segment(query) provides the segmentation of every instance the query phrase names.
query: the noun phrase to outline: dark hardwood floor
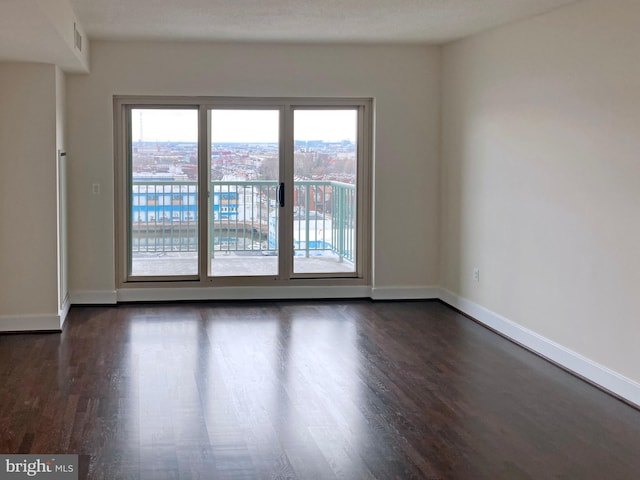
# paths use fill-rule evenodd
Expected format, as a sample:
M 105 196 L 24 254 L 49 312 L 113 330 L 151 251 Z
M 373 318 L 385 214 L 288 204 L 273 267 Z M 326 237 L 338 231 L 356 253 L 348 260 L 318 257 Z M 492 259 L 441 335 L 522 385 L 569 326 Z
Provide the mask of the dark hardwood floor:
M 90 479 L 572 479 L 632 479 L 640 477 L 640 412 L 613 398 L 478 325 L 439 302 L 375 302 L 358 300 L 317 302 L 205 303 L 170 305 L 130 305 L 114 307 L 73 307 L 63 334 L 0 335 L 0 453 L 73 453 L 85 455 Z

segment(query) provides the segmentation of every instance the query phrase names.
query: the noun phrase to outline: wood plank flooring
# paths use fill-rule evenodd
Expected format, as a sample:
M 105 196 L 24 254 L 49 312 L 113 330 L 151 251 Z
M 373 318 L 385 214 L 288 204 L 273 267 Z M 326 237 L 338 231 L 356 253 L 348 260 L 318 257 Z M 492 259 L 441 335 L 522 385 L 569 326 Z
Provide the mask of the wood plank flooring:
M 382 302 L 354 301 L 154 304 L 72 308 L 63 334 L 0 335 L 0 453 L 74 453 L 85 455 L 87 479 L 547 479 L 631 479 L 640 477 L 640 412 L 615 399 L 489 331 L 438 302 Z

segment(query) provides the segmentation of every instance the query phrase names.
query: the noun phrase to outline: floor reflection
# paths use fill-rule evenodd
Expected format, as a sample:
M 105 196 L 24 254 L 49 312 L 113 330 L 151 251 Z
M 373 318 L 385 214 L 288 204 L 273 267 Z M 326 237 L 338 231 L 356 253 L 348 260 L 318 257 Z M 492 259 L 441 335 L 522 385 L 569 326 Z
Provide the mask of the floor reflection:
M 179 315 L 153 316 L 142 310 L 130 317 L 129 336 L 126 368 L 128 380 L 125 398 L 129 445 L 139 444 L 140 472 L 152 473 L 155 469 L 193 461 L 223 476 L 254 478 L 275 468 L 282 476 L 321 478 L 328 472 L 347 478 L 355 478 L 362 467 L 358 452 L 367 420 L 360 411 L 362 383 L 360 377 L 357 328 L 353 321 L 336 315 L 335 310 L 318 307 L 304 312 L 293 305 L 284 305 L 280 309 L 226 305 L 211 310 L 200 316 Z M 329 465 L 324 458 L 333 458 Z
M 128 379 L 124 415 L 126 419 L 128 444 L 136 446 L 133 450 L 139 454 L 138 462 L 142 478 L 154 478 L 154 472 L 176 470 L 182 462 L 181 456 L 186 452 L 198 453 L 209 442 L 206 426 L 203 421 L 199 386 L 197 381 L 208 364 L 209 345 L 202 331 L 202 322 L 199 315 L 190 315 L 178 310 L 170 310 L 164 315 L 151 315 L 141 309 L 129 317 L 129 335 L 126 370 Z M 201 462 L 211 457 L 205 454 Z
M 324 472 L 331 470 L 338 478 L 362 478 L 363 467 L 359 449 L 367 435 L 366 419 L 359 408 L 363 401 L 362 392 L 364 386 L 360 377 L 357 328 L 353 320 L 337 314 L 336 309 L 317 306 L 304 312 L 292 306 L 290 310 L 291 326 L 290 356 L 286 365 L 290 372 L 285 385 L 293 406 L 287 426 L 294 442 L 303 443 L 308 452 L 308 457 L 319 459 L 311 465 L 296 465 L 297 469 L 304 468 L 311 478 L 321 478 Z

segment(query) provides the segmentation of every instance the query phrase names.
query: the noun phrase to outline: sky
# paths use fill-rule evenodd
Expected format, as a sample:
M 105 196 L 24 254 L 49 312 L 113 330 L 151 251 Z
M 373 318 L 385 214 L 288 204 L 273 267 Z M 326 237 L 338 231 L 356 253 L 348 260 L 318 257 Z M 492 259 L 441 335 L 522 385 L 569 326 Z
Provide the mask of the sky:
M 212 110 L 212 143 L 234 142 L 251 143 L 274 143 L 278 142 L 279 110 Z M 197 110 L 176 109 L 133 109 L 132 114 L 132 141 L 160 141 L 197 142 L 197 126 L 198 114 Z M 294 115 L 294 135 L 296 140 L 312 140 L 339 141 L 347 139 L 356 142 L 357 110 L 295 110 Z

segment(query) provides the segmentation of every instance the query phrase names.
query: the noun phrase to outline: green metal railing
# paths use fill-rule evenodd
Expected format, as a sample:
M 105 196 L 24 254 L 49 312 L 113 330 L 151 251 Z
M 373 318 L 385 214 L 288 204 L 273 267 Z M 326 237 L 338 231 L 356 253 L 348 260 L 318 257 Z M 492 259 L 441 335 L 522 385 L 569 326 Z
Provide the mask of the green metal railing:
M 213 181 L 210 188 L 208 211 L 211 217 L 209 221 L 209 247 L 211 254 L 235 252 L 275 254 L 277 250 L 278 215 L 277 194 L 278 183 L 273 181 Z M 131 195 L 131 251 L 135 254 L 160 254 L 172 252 L 196 252 L 198 248 L 198 220 L 197 183 L 182 181 L 137 181 L 133 180 Z M 295 181 L 294 186 L 294 199 L 293 235 L 295 255 L 309 256 L 330 253 L 351 261 L 355 261 L 356 201 L 356 189 L 354 185 L 332 181 Z

